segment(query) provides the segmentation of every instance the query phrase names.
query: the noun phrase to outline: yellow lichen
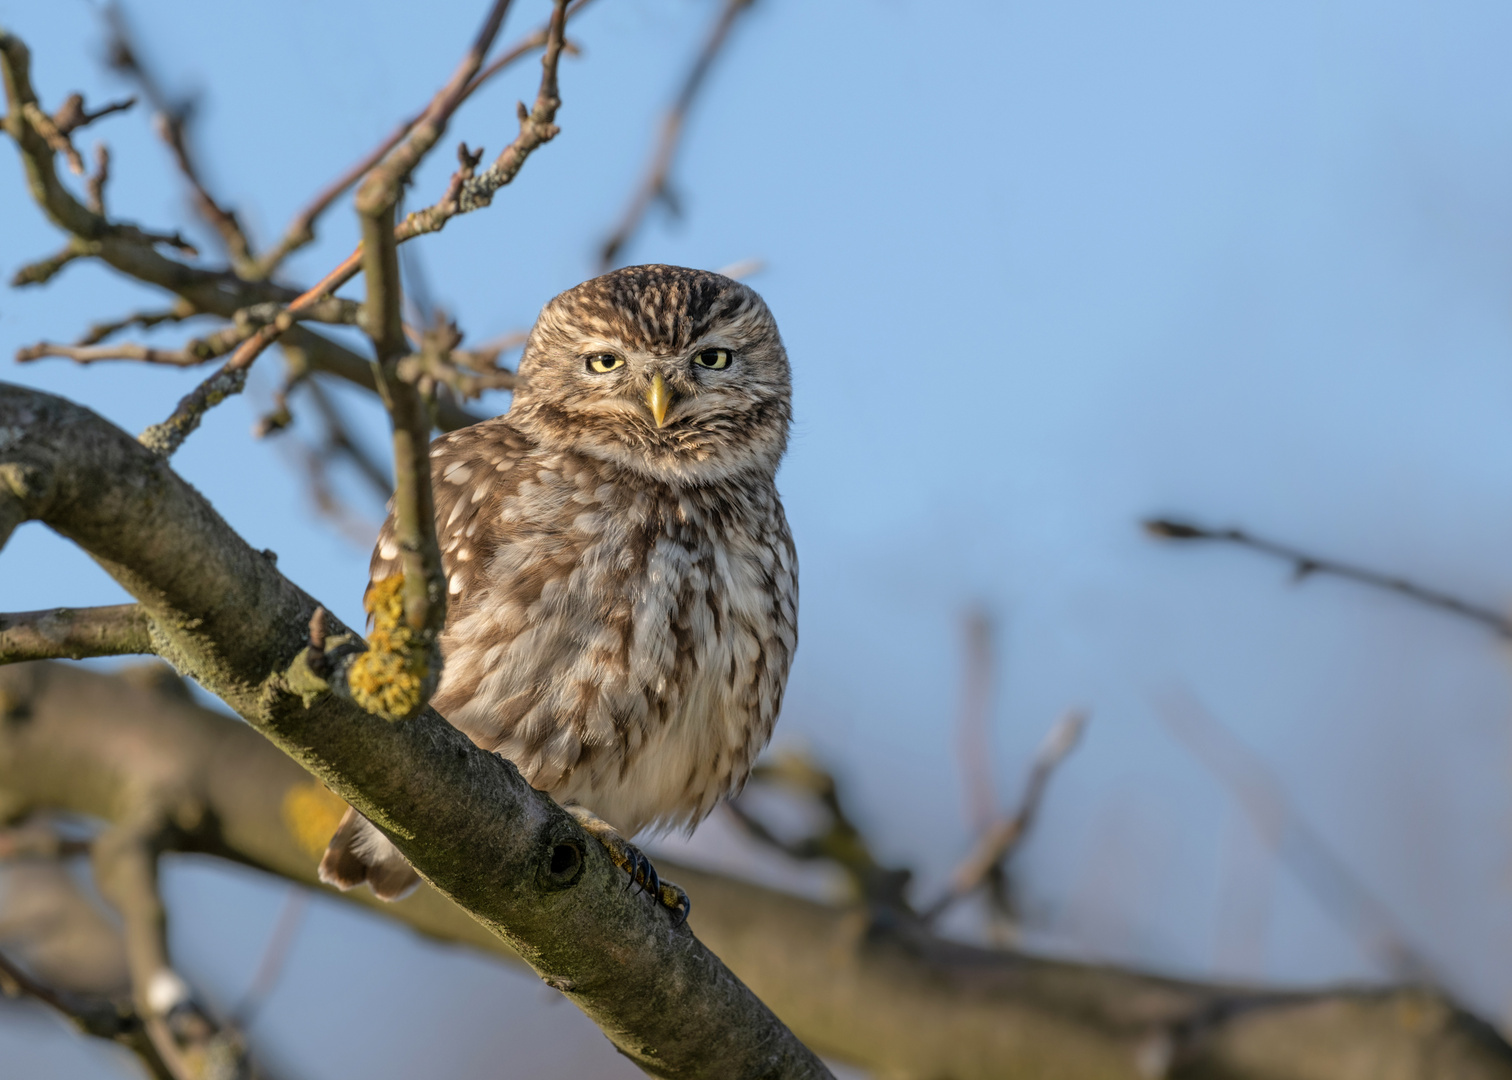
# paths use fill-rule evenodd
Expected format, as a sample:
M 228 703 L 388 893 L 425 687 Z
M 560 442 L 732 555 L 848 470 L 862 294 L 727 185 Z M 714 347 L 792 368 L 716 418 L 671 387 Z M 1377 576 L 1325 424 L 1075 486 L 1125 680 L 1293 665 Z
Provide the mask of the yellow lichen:
M 404 619 L 403 600 L 403 574 L 396 574 L 374 583 L 368 590 L 364 605 L 373 617 L 373 628 L 367 638 L 369 649 L 354 660 L 347 676 L 352 698 L 366 710 L 390 720 L 399 720 L 414 714 L 424 703 L 424 685 L 429 671 L 427 646 L 422 636 L 410 628 Z
M 322 785 L 313 781 L 292 785 L 282 799 L 281 814 L 286 827 L 300 849 L 313 856 L 318 856 L 324 851 L 330 838 L 334 833 L 346 808 L 346 804 Z

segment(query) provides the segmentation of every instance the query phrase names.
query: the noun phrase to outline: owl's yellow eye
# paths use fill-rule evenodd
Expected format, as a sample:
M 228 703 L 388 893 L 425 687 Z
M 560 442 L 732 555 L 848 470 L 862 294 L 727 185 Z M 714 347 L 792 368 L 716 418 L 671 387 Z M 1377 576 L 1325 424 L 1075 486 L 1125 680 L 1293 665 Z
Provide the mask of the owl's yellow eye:
M 732 359 L 730 351 L 724 349 L 709 349 L 701 352 L 695 356 L 694 361 L 697 365 L 713 370 L 723 370 L 729 367 Z
M 625 360 L 621 357 L 610 354 L 601 354 L 587 358 L 586 365 L 588 371 L 595 373 L 607 373 L 624 366 Z

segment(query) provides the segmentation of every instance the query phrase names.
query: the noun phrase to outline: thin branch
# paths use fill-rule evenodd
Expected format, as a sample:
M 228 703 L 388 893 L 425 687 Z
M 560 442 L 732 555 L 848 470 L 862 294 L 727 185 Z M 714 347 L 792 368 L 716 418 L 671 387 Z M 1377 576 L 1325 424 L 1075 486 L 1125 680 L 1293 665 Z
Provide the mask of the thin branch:
M 119 360 L 133 361 L 172 366 L 196 366 L 229 352 L 255 332 L 255 325 L 230 327 L 204 338 L 194 339 L 177 349 L 165 349 L 130 343 L 107 345 L 70 345 L 42 342 L 16 350 L 15 359 L 23 363 L 51 357 L 69 359 L 81 364 Z
M 62 250 L 53 255 L 24 265 L 15 272 L 10 281 L 12 287 L 19 288 L 31 285 L 45 284 L 70 263 L 89 254 L 88 249 L 74 241 L 70 241 Z
M 1466 601 L 1404 579 L 1313 555 L 1291 546 L 1256 537 L 1240 529 L 1210 529 L 1188 523 L 1164 519 L 1149 519 L 1142 524 L 1150 536 L 1173 541 L 1217 541 L 1231 543 L 1275 557 L 1292 564 L 1295 581 L 1300 581 L 1315 574 L 1331 575 L 1403 596 L 1422 604 L 1480 623 L 1503 637 L 1512 638 L 1512 620 L 1498 610 Z
M 140 1018 L 129 1004 L 100 997 L 81 995 L 54 989 L 33 978 L 22 968 L 0 952 L 0 992 L 9 997 L 26 996 L 45 1004 L 60 1014 L 81 1033 L 119 1043 L 136 1053 L 151 1075 L 158 1080 L 177 1080 L 145 1035 Z
M 372 151 L 316 195 L 295 217 L 278 243 L 258 261 L 257 277 L 269 278 L 289 255 L 315 240 L 315 225 L 320 216 L 345 192 L 360 181 L 376 165 L 425 117 L 427 110 L 423 110 L 400 124 Z M 530 53 L 543 47 L 549 39 L 549 23 L 522 39 L 475 75 L 468 83 L 462 95 L 463 102 L 496 75 Z M 592 0 L 576 0 L 568 10 L 569 19 Z M 563 48 L 569 52 L 577 51 L 569 42 Z
M 600 250 L 600 272 L 611 269 L 622 249 L 629 243 L 641 226 L 651 205 L 660 200 L 675 207 L 669 184 L 669 175 L 689 112 L 737 17 L 752 4 L 752 0 L 727 0 L 671 107 L 663 118 L 657 143 L 644 178 L 633 194 L 620 222 Z
M 86 186 L 88 207 L 102 217 L 106 215 L 105 190 L 110 178 L 110 167 L 111 159 L 108 147 L 103 142 L 95 146 L 96 171 L 88 177 Z
M 524 335 L 510 335 L 475 351 L 456 349 L 462 337 L 455 325 L 439 315 L 433 325 L 421 335 L 421 352 L 403 358 L 397 365 L 397 375 L 404 381 L 418 386 L 424 395 L 431 396 L 437 386 L 445 386 L 461 399 L 470 400 L 490 390 L 514 390 L 517 383 L 516 374 L 497 365 L 498 356 L 506 349 L 522 342 Z
M 359 211 L 369 218 L 392 212 L 410 175 L 444 133 L 452 115 L 464 99 L 469 83 L 481 68 L 510 4 L 510 0 L 495 0 L 473 43 L 448 82 L 435 96 L 404 142 L 370 173 L 359 191 L 357 200 Z
M 841 868 L 851 880 L 857 898 L 865 903 L 873 918 L 885 919 L 897 913 L 912 915 L 905 894 L 912 872 L 883 866 L 871 852 L 863 834 L 844 809 L 835 776 L 804 755 L 792 752 L 776 754 L 756 766 L 751 773 L 751 784 L 774 786 L 815 800 L 825 817 L 824 824 L 812 834 L 792 842 L 779 836 L 746 808 L 745 801 L 739 797 L 726 804 L 732 816 L 753 838 L 798 861 L 829 860 Z
M 58 608 L 39 611 L 0 614 L 0 665 L 29 660 L 55 658 L 81 659 L 91 657 L 153 653 L 149 618 L 137 603 L 85 608 Z
M 994 867 L 998 867 L 1016 851 L 1033 825 L 1050 777 L 1058 766 L 1078 743 L 1087 719 L 1084 713 L 1073 711 L 1063 716 L 1048 732 L 1037 754 L 1020 804 L 1013 813 L 1002 818 L 983 832 L 974 848 L 953 874 L 947 892 L 922 913 L 926 921 L 937 919 L 945 910 L 986 882 Z
M 105 7 L 103 15 L 110 33 L 108 52 L 110 66 L 136 83 L 156 112 L 155 125 L 191 190 L 197 210 L 216 230 L 234 267 L 240 272 L 256 266 L 248 238 L 234 212 L 218 203 L 208 191 L 190 149 L 188 129 L 197 103 L 192 99 L 172 101 L 154 75 L 146 68 L 130 38 L 123 13 L 118 4 L 112 3 Z
M 276 986 L 285 968 L 295 940 L 307 914 L 311 893 L 306 889 L 295 884 L 289 888 L 284 903 L 245 996 L 233 1013 L 238 1027 L 245 1029 L 249 1027 Z
M 470 49 L 404 142 L 368 174 L 355 196 L 362 229 L 362 267 L 366 288 L 363 326 L 374 347 L 380 393 L 391 420 L 395 485 L 393 501 L 396 540 L 401 552 L 403 619 L 418 640 L 400 647 L 425 653 L 419 690 L 410 696 L 401 715 L 420 711 L 441 674 L 439 639 L 446 613 L 446 583 L 435 526 L 429 451 L 431 424 L 428 407 L 416 384 L 400 379 L 397 368 L 407 349 L 402 319 L 402 289 L 395 229 L 395 209 L 409 176 L 444 134 L 451 117 L 464 98 L 469 82 L 479 72 L 507 13 L 511 0 L 496 0 Z M 415 666 L 418 658 L 409 657 L 405 663 Z
M 509 183 L 532 152 L 555 136 L 558 130 L 553 121 L 558 107 L 557 68 L 564 43 L 566 0 L 556 0 L 543 57 L 543 72 L 535 106 L 530 112 L 520 105 L 520 133 L 483 174 L 475 177 L 467 164 L 455 173 L 442 200 L 430 207 L 410 214 L 393 231 L 395 244 L 441 229 L 452 217 L 487 206 L 498 189 Z M 317 284 L 289 303 L 284 312 L 241 345 L 223 367 L 184 398 L 167 420 L 146 430 L 141 436 L 143 443 L 164 457 L 170 456 L 196 427 L 207 410 L 245 387 L 246 371 L 262 352 L 291 327 L 299 312 L 322 301 L 357 274 L 365 262 L 362 244 Z M 450 82 L 427 112 L 436 123 L 447 118 L 460 102 Z M 375 180 L 376 172 L 364 184 L 374 183 L 372 199 L 397 193 L 388 177 Z M 411 155 L 401 147 L 395 159 L 401 166 Z
M 961 706 L 958 724 L 958 751 L 963 780 L 968 825 L 975 834 L 982 834 L 992 825 L 997 805 L 991 762 L 990 711 L 995 679 L 995 660 L 992 621 L 985 611 L 973 608 L 964 618 L 964 665 Z
M 490 204 L 495 193 L 511 182 L 530 155 L 560 132 L 554 121 L 559 106 L 558 64 L 565 45 L 565 29 L 568 11 L 566 0 L 555 0 L 542 59 L 542 75 L 535 103 L 528 111 L 522 103 L 518 107 L 520 131 L 483 173 L 473 176 L 470 169 L 458 170 L 441 201 L 429 208 L 409 214 L 396 233 L 396 239 L 402 242 L 416 236 L 440 230 L 451 217 L 479 209 Z
M 1358 941 L 1364 951 L 1395 977 L 1447 987 L 1448 983 L 1425 956 L 1410 944 L 1391 914 L 1286 797 L 1282 784 L 1263 760 L 1211 714 L 1188 690 L 1174 687 L 1154 697 L 1157 712 L 1164 725 L 1230 793 L 1249 816 L 1260 835 L 1343 930 Z
M 376 394 L 377 386 L 372 364 L 355 353 L 328 338 L 296 325 L 280 339 L 279 345 L 287 358 L 299 353 L 311 371 L 329 375 Z M 484 418 L 467 411 L 449 397 L 438 396 L 435 405 L 435 420 L 440 428 L 449 431 L 468 426 Z M 392 488 L 387 486 L 383 494 L 386 499 Z
M 22 106 L 23 113 L 31 126 L 42 138 L 53 152 L 62 155 L 68 164 L 70 171 L 79 176 L 84 175 L 86 170 L 82 158 L 68 137 L 58 128 L 53 119 L 36 103 L 27 103 Z
M 57 112 L 52 117 L 53 123 L 60 132 L 67 135 L 104 117 L 120 111 L 128 110 L 136 104 L 137 98 L 133 96 L 109 103 L 97 110 L 91 111 L 87 109 L 83 95 L 75 93 L 68 96 Z
M 193 306 L 181 301 L 169 308 L 135 312 L 120 319 L 92 324 L 89 329 L 75 344 L 81 346 L 96 344 L 123 330 L 135 327 L 147 329 L 169 322 L 179 322 L 201 315 Z
M 338 311 L 345 315 L 356 309 L 350 303 L 330 295 L 329 276 L 326 280 L 293 301 L 270 318 L 263 312 L 255 325 L 251 324 L 230 359 L 215 373 L 180 400 L 173 413 L 162 423 L 149 427 L 138 437 L 143 444 L 161 456 L 170 457 L 199 424 L 206 412 L 229 396 L 240 393 L 245 387 L 248 368 L 265 346 L 249 348 L 259 342 L 270 343 L 303 319 L 312 318 L 319 311 Z
M 194 248 L 181 238 L 154 233 L 128 223 L 111 221 L 84 204 L 61 182 L 55 167 L 54 152 L 29 119 L 38 103 L 30 77 L 30 53 L 21 39 L 0 30 L 0 76 L 4 80 L 7 110 L 2 127 L 17 144 L 32 199 L 54 224 L 73 238 L 72 243 L 125 275 L 176 294 L 197 311 L 229 318 L 237 310 L 268 302 L 286 304 L 300 295 L 294 290 L 267 282 L 244 280 L 228 270 L 198 268 L 168 257 L 156 249 L 166 243 L 192 254 Z

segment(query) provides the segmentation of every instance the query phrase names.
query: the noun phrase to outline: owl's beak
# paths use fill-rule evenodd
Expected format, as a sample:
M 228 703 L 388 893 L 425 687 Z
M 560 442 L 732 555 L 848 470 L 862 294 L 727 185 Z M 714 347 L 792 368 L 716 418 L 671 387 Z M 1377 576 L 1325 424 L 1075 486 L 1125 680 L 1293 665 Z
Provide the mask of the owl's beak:
M 673 393 L 666 383 L 662 375 L 658 372 L 654 377 L 652 383 L 645 396 L 644 400 L 650 410 L 658 428 L 664 427 L 667 412 L 673 401 Z

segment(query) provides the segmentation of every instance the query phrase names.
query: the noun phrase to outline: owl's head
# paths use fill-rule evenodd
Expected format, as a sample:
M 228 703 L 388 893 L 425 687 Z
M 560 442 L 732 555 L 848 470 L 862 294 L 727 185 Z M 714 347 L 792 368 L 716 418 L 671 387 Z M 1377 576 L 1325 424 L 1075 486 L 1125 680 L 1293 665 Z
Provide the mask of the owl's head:
M 668 483 L 703 483 L 751 473 L 774 474 L 786 445 L 790 414 L 790 368 L 776 325 L 763 300 L 744 284 L 711 272 L 649 264 L 616 270 L 562 293 L 546 305 L 533 328 L 519 364 L 519 381 L 510 415 L 512 425 L 546 445 L 609 460 Z

